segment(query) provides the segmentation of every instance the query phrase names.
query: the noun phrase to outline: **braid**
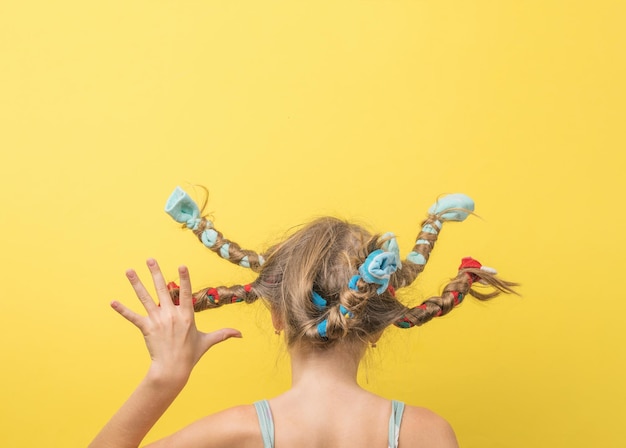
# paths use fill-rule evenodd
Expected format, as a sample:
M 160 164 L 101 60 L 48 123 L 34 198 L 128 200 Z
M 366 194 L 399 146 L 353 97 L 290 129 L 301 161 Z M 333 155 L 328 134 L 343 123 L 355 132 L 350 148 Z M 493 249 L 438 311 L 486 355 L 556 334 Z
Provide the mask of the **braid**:
M 323 310 L 319 318 L 319 322 L 313 321 L 304 326 L 303 333 L 309 339 L 324 343 L 326 343 L 340 339 L 347 335 L 351 325 L 350 322 L 354 317 L 353 313 L 349 311 L 338 303 Z
M 519 285 L 497 278 L 494 270 L 481 266 L 479 262 L 468 257 L 463 259 L 458 274 L 451 282 L 447 284 L 441 296 L 428 298 L 420 305 L 411 309 L 407 308 L 403 317 L 394 324 L 401 328 L 409 328 L 422 325 L 435 317 L 443 316 L 451 311 L 455 306 L 459 305 L 468 294 L 482 301 L 489 300 L 503 293 L 512 293 L 517 294 L 512 288 Z M 495 290 L 490 293 L 481 293 L 471 288 L 474 281 L 490 286 Z
M 193 305 L 196 312 L 219 307 L 225 304 L 238 303 L 245 302 L 249 304 L 257 300 L 260 296 L 255 288 L 254 284 L 249 284 L 245 285 L 236 285 L 229 287 L 222 286 L 215 288 L 205 288 L 193 293 Z M 179 301 L 179 287 L 173 281 L 167 285 L 173 302 L 178 305 Z
M 438 233 L 441 229 L 442 224 L 437 215 L 430 215 L 427 219 L 422 222 L 421 226 L 421 230 L 417 237 L 416 242 L 412 250 L 407 256 L 403 265 L 396 273 L 394 287 L 401 288 L 410 285 L 424 269 L 433 248 L 438 237 Z
M 347 285 L 349 288 L 346 292 L 350 297 L 354 297 L 358 296 L 358 299 L 344 299 L 343 301 L 349 306 L 357 303 L 364 299 L 365 299 L 377 289 L 378 285 L 367 282 L 359 275 L 353 275 Z M 383 235 L 376 234 L 372 236 L 361 246 L 357 248 L 356 256 L 353 257 L 352 264 L 356 265 L 360 265 L 367 259 L 368 255 L 378 249 L 387 242 L 387 240 L 395 236 L 391 233 L 387 233 Z M 349 291 L 359 292 L 355 295 Z
M 264 257 L 253 251 L 243 249 L 236 243 L 225 239 L 222 234 L 213 227 L 213 223 L 204 216 L 200 216 L 201 212 L 196 203 L 190 198 L 188 194 L 179 187 L 176 188 L 166 203 L 165 211 L 176 221 L 183 224 L 183 228 L 190 228 L 203 244 L 221 257 L 231 262 L 240 266 L 250 268 L 255 272 L 259 272 L 262 264 L 264 263 Z
M 351 277 L 349 282 L 343 284 L 339 289 L 323 290 L 324 298 L 314 289 L 312 293 L 312 302 L 316 310 L 312 314 L 313 320 L 305 327 L 304 334 L 309 339 L 326 344 L 343 338 L 350 333 L 359 340 L 367 342 L 370 332 L 377 333 L 387 327 L 390 321 L 389 307 L 395 320 L 403 308 L 395 298 L 395 292 L 393 287 L 384 283 L 381 271 L 395 269 L 390 267 L 385 268 L 384 263 L 380 263 L 384 257 L 389 262 L 388 254 L 380 253 L 387 249 L 395 250 L 395 239 L 390 232 L 382 236 L 374 235 L 356 252 L 356 259 L 361 261 L 361 267 L 376 265 L 375 269 L 361 269 L 361 273 Z M 377 274 L 381 276 L 373 278 L 362 276 Z M 348 263 L 345 267 L 350 270 L 354 263 Z M 377 256 L 371 258 L 372 253 Z M 383 250 L 378 249 L 382 246 Z
M 223 237 L 223 234 L 214 228 L 212 222 L 203 217 L 193 232 L 204 245 L 224 259 L 240 266 L 249 268 L 255 272 L 259 272 L 260 268 L 264 261 L 263 257 L 254 251 L 242 249 L 237 243 L 228 240 Z
M 202 213 L 198 206 L 184 191 L 177 187 L 168 200 L 165 209 L 173 219 L 192 231 L 203 244 L 222 258 L 258 273 L 258 277 L 252 284 L 205 288 L 192 294 L 195 311 L 217 308 L 225 304 L 245 302 L 252 303 L 263 297 L 284 326 L 287 345 L 292 346 L 302 341 L 327 349 L 340 341 L 366 343 L 391 324 L 404 328 L 422 325 L 434 318 L 448 313 L 463 301 L 468 294 L 480 300 L 488 300 L 502 293 L 514 293 L 515 284 L 497 278 L 494 271 L 469 258 L 463 259 L 457 275 L 444 289 L 441 296 L 429 298 L 415 308 L 408 308 L 395 298 L 395 290 L 410 285 L 425 268 L 445 221 L 464 221 L 474 210 L 474 202 L 465 195 L 455 194 L 442 197 L 429 209 L 427 218 L 423 221 L 412 251 L 401 261 L 397 242 L 393 234 L 373 235 L 362 227 L 329 217 L 314 221 L 264 253 L 267 259 L 257 252 L 243 249 L 236 243 L 225 238 Z M 179 304 L 180 289 L 171 282 L 168 288 L 174 303 Z M 490 286 L 492 290 L 483 293 L 471 287 L 476 281 Z
M 421 228 L 412 251 L 408 254 L 403 264 L 398 270 L 392 280 L 392 283 L 395 288 L 401 288 L 409 285 L 414 282 L 418 275 L 423 271 L 443 225 L 443 222 L 450 221 L 463 221 L 474 209 L 474 203 L 471 198 L 462 194 L 453 194 L 444 197 L 437 201 L 429 210 L 429 214 L 426 220 L 422 221 Z

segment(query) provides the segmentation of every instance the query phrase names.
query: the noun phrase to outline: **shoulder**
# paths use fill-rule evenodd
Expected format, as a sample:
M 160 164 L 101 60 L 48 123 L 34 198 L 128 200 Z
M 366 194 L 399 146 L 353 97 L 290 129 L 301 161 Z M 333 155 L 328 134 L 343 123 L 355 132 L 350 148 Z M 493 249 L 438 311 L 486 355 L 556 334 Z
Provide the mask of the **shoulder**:
M 218 448 L 227 447 L 260 448 L 263 444 L 256 412 L 253 405 L 244 405 L 228 409 L 203 418 L 193 423 L 173 434 L 148 446 L 152 448 L 159 448 L 175 446 L 181 448 Z
M 406 406 L 402 420 L 400 434 L 400 446 L 427 446 L 433 448 L 458 448 L 458 444 L 455 433 L 451 426 L 445 419 L 434 412 L 425 408 L 410 406 Z

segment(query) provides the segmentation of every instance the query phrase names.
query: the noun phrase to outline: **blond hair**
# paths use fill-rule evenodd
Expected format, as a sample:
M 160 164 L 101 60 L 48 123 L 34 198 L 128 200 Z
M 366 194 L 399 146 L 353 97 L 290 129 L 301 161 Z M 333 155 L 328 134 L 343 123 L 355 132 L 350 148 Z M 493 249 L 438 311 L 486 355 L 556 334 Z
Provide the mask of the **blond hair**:
M 512 288 L 517 284 L 498 279 L 493 270 L 482 268 L 476 260 L 464 259 L 456 277 L 447 284 L 440 296 L 429 298 L 417 307 L 410 308 L 400 302 L 395 295 L 396 290 L 410 285 L 423 270 L 450 208 L 436 213 L 431 213 L 423 223 L 415 245 L 409 257 L 401 262 L 390 276 L 384 288 L 359 276 L 359 268 L 371 253 L 378 250 L 388 250 L 393 234 L 372 234 L 360 226 L 332 217 L 317 218 L 262 254 L 243 249 L 235 243 L 226 239 L 205 216 L 185 221 L 175 218 L 189 227 L 204 244 L 223 258 L 236 264 L 248 267 L 259 274 L 251 284 L 205 288 L 193 294 L 195 311 L 200 311 L 238 302 L 252 303 L 261 298 L 268 303 L 272 313 L 283 326 L 288 346 L 303 344 L 324 348 L 340 343 L 367 343 L 391 325 L 406 328 L 422 325 L 435 317 L 447 314 L 469 294 L 480 300 L 488 300 L 502 293 L 516 293 Z M 490 293 L 482 293 L 472 288 L 474 281 L 493 287 Z M 315 304 L 313 298 L 314 292 L 325 300 L 323 308 Z M 173 285 L 170 291 L 175 302 L 178 298 L 178 288 Z M 319 331 L 324 321 L 324 333 Z

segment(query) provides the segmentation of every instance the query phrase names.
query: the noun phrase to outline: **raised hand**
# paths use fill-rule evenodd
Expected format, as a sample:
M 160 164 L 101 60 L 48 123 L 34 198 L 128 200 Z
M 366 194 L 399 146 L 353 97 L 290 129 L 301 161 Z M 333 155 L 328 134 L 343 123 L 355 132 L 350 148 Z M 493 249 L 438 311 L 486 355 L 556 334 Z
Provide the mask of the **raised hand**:
M 170 405 L 183 388 L 195 364 L 210 347 L 231 337 L 241 337 L 240 331 L 232 329 L 223 329 L 208 333 L 198 331 L 195 324 L 189 275 L 186 267 L 180 267 L 179 272 L 181 283 L 179 305 L 174 305 L 170 297 L 165 281 L 155 260 L 150 259 L 146 262 L 151 273 L 160 305 L 156 304 L 133 269 L 125 273 L 147 313 L 145 317 L 132 311 L 117 301 L 112 301 L 111 306 L 126 319 L 142 331 L 152 362 L 148 373 L 128 399 L 103 428 L 89 446 L 93 448 L 137 448 L 149 430 Z
M 231 337 L 241 337 L 241 333 L 233 329 L 222 329 L 208 333 L 198 331 L 195 324 L 190 278 L 187 268 L 183 266 L 179 268 L 180 290 L 179 305 L 175 305 L 171 300 L 164 278 L 156 261 L 149 258 L 147 265 L 151 273 L 159 305 L 152 298 L 134 270 L 127 270 L 126 275 L 147 313 L 146 317 L 134 312 L 119 302 L 114 301 L 110 304 L 115 310 L 139 329 L 143 335 L 152 360 L 149 375 L 154 378 L 184 384 L 196 363 L 210 347 Z

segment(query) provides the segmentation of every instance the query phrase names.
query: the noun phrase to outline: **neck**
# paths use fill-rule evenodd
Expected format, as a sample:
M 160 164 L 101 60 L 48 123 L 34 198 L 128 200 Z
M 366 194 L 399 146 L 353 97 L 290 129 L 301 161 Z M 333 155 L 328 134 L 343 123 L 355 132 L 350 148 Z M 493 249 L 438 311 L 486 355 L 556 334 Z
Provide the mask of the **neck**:
M 318 391 L 323 388 L 331 388 L 335 389 L 339 386 L 350 387 L 359 387 L 357 383 L 357 373 L 362 354 L 349 348 L 338 345 L 326 350 L 321 350 L 308 347 L 300 347 L 294 348 L 290 351 L 292 372 L 292 388 Z

